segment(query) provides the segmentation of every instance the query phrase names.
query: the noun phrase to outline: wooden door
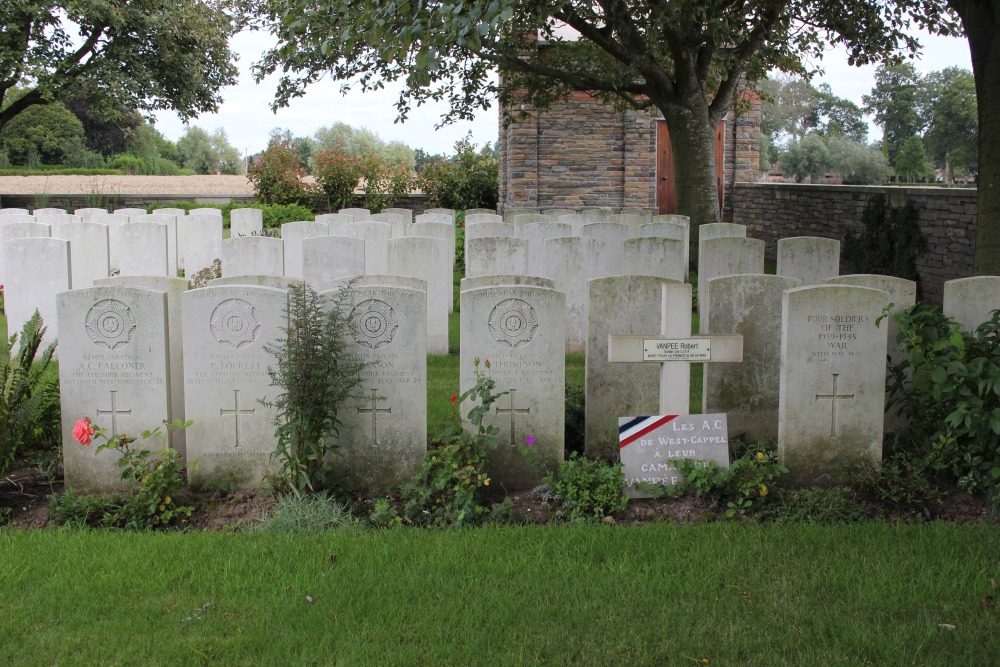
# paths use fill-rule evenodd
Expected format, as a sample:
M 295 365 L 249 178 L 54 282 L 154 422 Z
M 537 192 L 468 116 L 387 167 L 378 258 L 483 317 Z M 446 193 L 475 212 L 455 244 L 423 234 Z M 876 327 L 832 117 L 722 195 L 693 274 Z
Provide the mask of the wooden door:
M 675 174 L 668 127 L 665 120 L 658 120 L 657 125 L 657 136 L 656 203 L 659 214 L 672 214 L 676 212 Z M 718 196 L 718 203 L 721 211 L 722 205 L 724 169 L 724 153 L 725 121 L 719 123 L 716 129 L 714 140 L 715 162 L 715 173 Z

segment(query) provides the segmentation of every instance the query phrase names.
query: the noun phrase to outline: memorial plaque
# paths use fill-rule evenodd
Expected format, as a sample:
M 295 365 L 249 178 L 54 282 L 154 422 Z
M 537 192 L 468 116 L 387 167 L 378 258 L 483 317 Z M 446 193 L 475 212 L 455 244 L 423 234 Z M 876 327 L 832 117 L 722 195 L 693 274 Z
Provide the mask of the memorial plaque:
M 721 467 L 729 467 L 729 450 L 726 414 L 703 414 L 699 415 L 679 415 L 623 417 L 619 418 L 619 438 L 620 454 L 625 480 L 625 490 L 631 498 L 647 498 L 653 496 L 650 491 L 637 488 L 637 484 L 644 483 L 667 486 L 680 483 L 684 478 L 676 467 L 676 461 L 684 459 L 693 460 L 704 466 L 710 461 Z

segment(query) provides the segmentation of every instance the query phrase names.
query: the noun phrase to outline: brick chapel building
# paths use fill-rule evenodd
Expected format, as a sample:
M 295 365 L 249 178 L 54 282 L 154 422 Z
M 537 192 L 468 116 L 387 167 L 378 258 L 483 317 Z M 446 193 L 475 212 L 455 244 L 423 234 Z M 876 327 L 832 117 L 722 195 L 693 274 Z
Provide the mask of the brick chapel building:
M 661 214 L 674 213 L 673 164 L 668 129 L 658 110 L 619 111 L 585 93 L 574 93 L 570 99 L 554 103 L 548 111 L 514 119 L 508 127 L 503 127 L 503 108 L 499 136 L 499 210 L 520 209 L 649 209 Z M 758 177 L 761 110 L 759 97 L 751 92 L 743 92 L 747 103 L 738 115 L 733 108 L 716 130 L 716 171 L 723 221 L 732 221 L 734 184 L 738 182 L 755 182 Z

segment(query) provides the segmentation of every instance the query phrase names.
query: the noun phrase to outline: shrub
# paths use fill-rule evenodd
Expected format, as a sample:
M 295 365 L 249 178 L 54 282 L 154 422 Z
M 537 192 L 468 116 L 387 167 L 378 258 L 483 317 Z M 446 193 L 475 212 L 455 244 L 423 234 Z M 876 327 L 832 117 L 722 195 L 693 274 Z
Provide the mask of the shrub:
M 574 452 L 567 460 L 562 463 L 555 474 L 550 473 L 546 478 L 546 483 L 552 487 L 573 520 L 599 519 L 605 516 L 624 511 L 628 502 L 628 497 L 624 490 L 624 476 L 621 462 L 611 464 L 599 459 L 587 459 Z
M 23 447 L 46 435 L 52 441 L 58 441 L 59 424 L 58 377 L 47 371 L 57 344 L 51 343 L 37 357 L 46 329 L 39 314 L 36 310 L 34 315 L 25 323 L 19 335 L 15 333 L 9 339 L 0 337 L 0 474 L 5 474 L 18 453 Z
M 360 160 L 360 173 L 362 177 L 362 187 L 365 197 L 365 207 L 374 212 L 378 212 L 387 207 L 392 206 L 398 199 L 409 191 L 412 185 L 412 176 L 408 167 L 385 160 L 373 153 L 366 156 Z
M 995 506 L 1000 506 L 1000 311 L 994 311 L 990 319 L 972 332 L 962 331 L 957 324 L 932 306 L 916 305 L 892 317 L 899 327 L 898 341 L 905 351 L 906 358 L 890 365 L 890 407 L 897 407 L 908 422 L 908 431 L 893 434 L 889 454 L 901 452 L 919 475 L 926 476 L 938 483 L 952 483 L 967 491 L 987 494 Z
M 145 530 L 168 525 L 178 518 L 190 516 L 195 507 L 177 504 L 176 499 L 183 486 L 183 456 L 176 450 L 167 446 L 157 451 L 146 449 L 135 449 L 130 446 L 137 440 L 125 434 L 109 439 L 103 429 L 93 426 L 88 417 L 77 421 L 73 434 L 83 446 L 89 446 L 93 438 L 102 438 L 106 441 L 96 448 L 95 455 L 107 449 L 116 450 L 121 456 L 114 462 L 122 471 L 120 477 L 128 483 L 128 492 L 105 495 L 90 495 L 76 496 L 71 490 L 62 496 L 52 496 L 49 501 L 53 517 L 58 521 L 75 525 L 93 525 L 138 530 Z M 142 440 L 160 440 L 163 435 L 160 428 L 141 433 Z M 168 428 L 181 429 L 191 424 L 178 421 L 168 425 Z
M 640 484 L 639 488 L 652 491 L 656 494 L 692 491 L 699 497 L 708 497 L 726 506 L 726 517 L 744 516 L 759 511 L 767 501 L 774 480 L 789 471 L 778 462 L 774 453 L 776 446 L 772 441 L 763 440 L 754 445 L 745 445 L 737 440 L 730 442 L 731 463 L 729 468 L 722 468 L 712 461 L 699 461 L 684 459 L 676 461 L 676 468 L 683 476 L 682 482 L 672 487 L 662 487 Z
M 319 151 L 313 158 L 313 174 L 326 199 L 327 210 L 333 211 L 352 206 L 355 196 L 355 191 L 359 184 L 361 176 L 361 165 L 359 161 L 338 148 Z
M 455 156 L 426 165 L 420 175 L 418 185 L 427 194 L 432 205 L 459 210 L 478 208 L 496 209 L 499 196 L 499 164 L 487 146 L 478 151 L 476 145 L 471 142 L 471 136 L 455 144 Z
M 296 203 L 290 204 L 255 204 L 228 204 L 221 207 L 224 215 L 224 223 L 228 225 L 230 221 L 230 213 L 235 208 L 254 208 L 262 210 L 262 221 L 264 229 L 279 229 L 282 224 L 290 222 L 315 220 L 315 215 L 311 209 L 301 204 Z
M 792 140 L 788 145 L 781 159 L 783 171 L 794 176 L 797 182 L 801 182 L 807 177 L 817 180 L 831 167 L 831 160 L 829 151 L 821 136 L 814 134 L 807 134 L 799 141 Z
M 283 141 L 271 143 L 265 151 L 253 161 L 248 170 L 248 178 L 253 183 L 255 196 L 258 201 L 265 204 L 300 204 L 308 200 L 308 192 L 302 179 L 305 175 L 305 169 L 301 166 L 299 153 L 293 144 Z
M 265 350 L 275 357 L 276 365 L 267 370 L 272 383 L 282 391 L 274 401 L 265 405 L 276 408 L 275 420 L 277 445 L 274 456 L 280 464 L 279 470 L 270 479 L 277 491 L 291 493 L 297 496 L 321 490 L 328 482 L 327 458 L 339 447 L 331 437 L 338 435 L 340 424 L 339 414 L 344 402 L 359 385 L 364 364 L 348 357 L 346 338 L 349 332 L 349 320 L 344 308 L 349 286 L 338 290 L 326 305 L 312 287 L 302 284 L 290 288 L 286 316 L 286 337 L 266 346 Z
M 470 433 L 463 424 L 458 409 L 447 417 L 441 430 L 431 439 L 432 443 L 412 481 L 403 486 L 402 493 L 406 499 L 405 514 L 412 523 L 444 525 L 472 523 L 487 514 L 488 510 L 476 501 L 476 492 L 490 484 L 490 479 L 484 471 L 487 450 L 496 448 L 499 430 L 496 426 L 483 426 L 483 420 L 496 400 L 507 392 L 494 395 L 495 381 L 485 372 L 480 372 L 478 357 L 475 361 L 476 384 L 460 396 L 452 395 L 452 402 L 459 406 L 470 398 L 474 404 L 468 414 L 468 419 L 475 431 Z M 484 365 L 488 372 L 491 363 L 487 359 Z
M 883 183 L 888 175 L 888 164 L 882 152 L 876 148 L 842 136 L 832 136 L 827 141 L 827 146 L 829 151 L 832 171 L 840 176 L 845 184 L 876 184 Z
M 776 489 L 774 500 L 763 512 L 763 518 L 781 524 L 800 524 L 831 525 L 850 524 L 868 521 L 869 517 L 856 493 L 851 488 L 838 487 L 812 488 Z

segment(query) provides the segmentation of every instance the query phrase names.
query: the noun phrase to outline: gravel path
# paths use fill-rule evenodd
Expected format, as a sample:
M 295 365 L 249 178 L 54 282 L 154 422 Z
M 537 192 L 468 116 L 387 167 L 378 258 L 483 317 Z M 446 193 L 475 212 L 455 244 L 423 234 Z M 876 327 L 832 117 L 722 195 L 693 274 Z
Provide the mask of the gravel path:
M 253 195 L 253 189 L 246 176 L 209 175 L 189 176 L 54 176 L 0 176 L 0 195 L 53 195 L 76 194 L 130 195 Z

